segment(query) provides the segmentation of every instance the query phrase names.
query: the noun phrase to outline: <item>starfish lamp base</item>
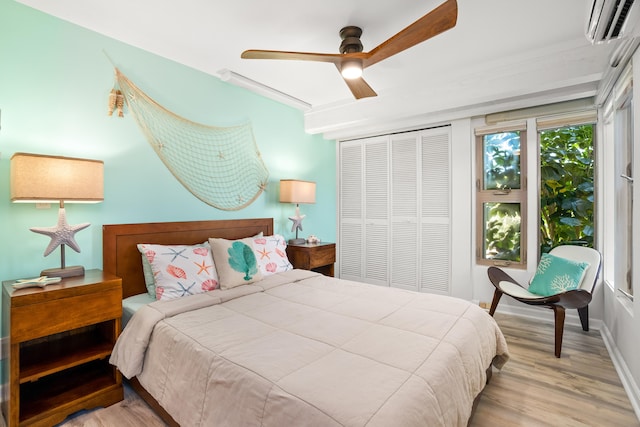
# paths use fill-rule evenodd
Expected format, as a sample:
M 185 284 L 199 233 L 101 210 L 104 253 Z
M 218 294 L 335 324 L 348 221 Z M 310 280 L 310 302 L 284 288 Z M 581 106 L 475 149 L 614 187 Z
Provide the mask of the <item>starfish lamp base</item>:
M 70 266 L 62 268 L 54 268 L 46 269 L 41 271 L 41 276 L 54 277 L 60 277 L 65 278 L 69 277 L 84 276 L 85 270 L 83 266 Z
M 289 218 L 292 222 L 292 227 L 291 231 L 295 231 L 295 238 L 288 241 L 288 244 L 295 245 L 300 245 L 305 243 L 307 241 L 303 238 L 298 238 L 298 231 L 302 229 L 302 221 L 305 217 L 305 215 L 300 215 L 299 204 L 296 204 L 296 209 L 295 216 Z
M 60 246 L 60 252 L 61 262 L 59 268 L 44 269 L 41 273 L 42 276 L 53 277 L 67 277 L 84 276 L 84 266 L 71 266 L 67 267 L 65 263 L 65 248 L 67 245 L 79 253 L 80 249 L 74 237 L 75 233 L 89 226 L 89 223 L 80 224 L 71 226 L 67 223 L 66 216 L 66 211 L 64 207 L 64 201 L 61 200 L 58 215 L 58 222 L 56 227 L 32 227 L 30 230 L 37 233 L 47 235 L 51 237 L 51 241 L 44 253 L 44 256 L 48 256 L 53 250 Z

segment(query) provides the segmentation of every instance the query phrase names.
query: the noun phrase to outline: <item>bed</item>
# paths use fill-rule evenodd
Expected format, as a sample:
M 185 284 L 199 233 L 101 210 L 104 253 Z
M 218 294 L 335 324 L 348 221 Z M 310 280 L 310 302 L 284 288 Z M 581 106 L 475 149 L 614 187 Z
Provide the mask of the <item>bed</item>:
M 295 269 L 269 275 L 250 284 L 207 292 L 173 300 L 141 304 L 118 339 L 111 360 L 139 393 L 169 425 L 197 426 L 222 425 L 402 426 L 467 426 L 476 401 L 490 377 L 493 366 L 500 369 L 508 359 L 507 343 L 492 317 L 477 306 L 456 298 L 418 293 L 343 280 Z M 123 278 L 123 298 L 147 293 L 138 244 L 196 244 L 213 237 L 231 240 L 260 235 L 273 236 L 272 218 L 255 219 L 103 225 L 103 270 Z

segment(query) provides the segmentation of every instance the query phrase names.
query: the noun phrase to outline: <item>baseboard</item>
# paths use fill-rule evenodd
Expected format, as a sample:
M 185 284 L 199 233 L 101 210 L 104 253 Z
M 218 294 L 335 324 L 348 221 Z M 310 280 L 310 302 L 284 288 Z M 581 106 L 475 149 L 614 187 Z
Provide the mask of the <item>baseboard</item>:
M 600 331 L 604 342 L 614 366 L 620 378 L 624 388 L 629 398 L 631 404 L 639 420 L 640 420 L 640 390 L 625 361 L 618 349 L 612 336 L 605 324 Z

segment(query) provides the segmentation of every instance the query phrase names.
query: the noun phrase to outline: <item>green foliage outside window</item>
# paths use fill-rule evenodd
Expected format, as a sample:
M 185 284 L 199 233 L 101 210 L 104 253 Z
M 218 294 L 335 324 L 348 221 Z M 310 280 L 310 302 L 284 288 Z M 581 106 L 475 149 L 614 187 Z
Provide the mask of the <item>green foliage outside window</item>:
M 493 190 L 498 193 L 508 194 L 513 190 L 521 189 L 521 163 L 520 152 L 521 148 L 520 131 L 490 134 L 483 136 L 483 148 L 484 156 L 483 160 L 484 176 L 483 182 L 484 190 Z M 484 203 L 484 225 L 485 259 L 506 260 L 520 262 L 521 258 L 521 220 L 520 203 L 499 202 Z
M 486 203 L 484 209 L 484 216 L 486 225 L 485 232 L 485 259 L 506 260 L 520 262 L 521 258 L 520 253 L 521 243 L 520 236 L 521 224 L 520 207 L 520 203 Z
M 484 190 L 501 189 L 518 189 L 521 187 L 520 182 L 521 171 L 520 166 L 520 131 L 515 132 L 506 132 L 487 135 L 484 136 Z
M 541 179 L 540 202 L 540 253 L 545 253 L 555 246 L 562 244 L 573 244 L 593 247 L 594 179 L 594 160 L 593 125 L 567 127 L 540 132 L 540 167 Z

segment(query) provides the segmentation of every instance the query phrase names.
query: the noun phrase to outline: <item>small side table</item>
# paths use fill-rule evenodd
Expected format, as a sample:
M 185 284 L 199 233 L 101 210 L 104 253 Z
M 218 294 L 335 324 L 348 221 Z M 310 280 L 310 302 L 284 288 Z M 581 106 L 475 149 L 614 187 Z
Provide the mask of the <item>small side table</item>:
M 2 331 L 9 341 L 8 357 L 3 366 L 8 398 L 3 404 L 3 411 L 9 427 L 21 425 L 40 426 L 52 426 L 62 421 L 70 414 L 79 410 L 111 405 L 123 399 L 123 388 L 121 375 L 108 361 L 121 327 L 121 279 L 98 270 L 87 270 L 84 276 L 64 278 L 58 283 L 48 285 L 43 289 L 39 288 L 13 289 L 14 280 L 3 281 Z
M 308 243 L 297 245 L 288 245 L 286 250 L 289 260 L 295 268 L 310 270 L 332 277 L 334 276 L 334 265 L 336 257 L 335 243 L 319 242 L 321 243 Z

